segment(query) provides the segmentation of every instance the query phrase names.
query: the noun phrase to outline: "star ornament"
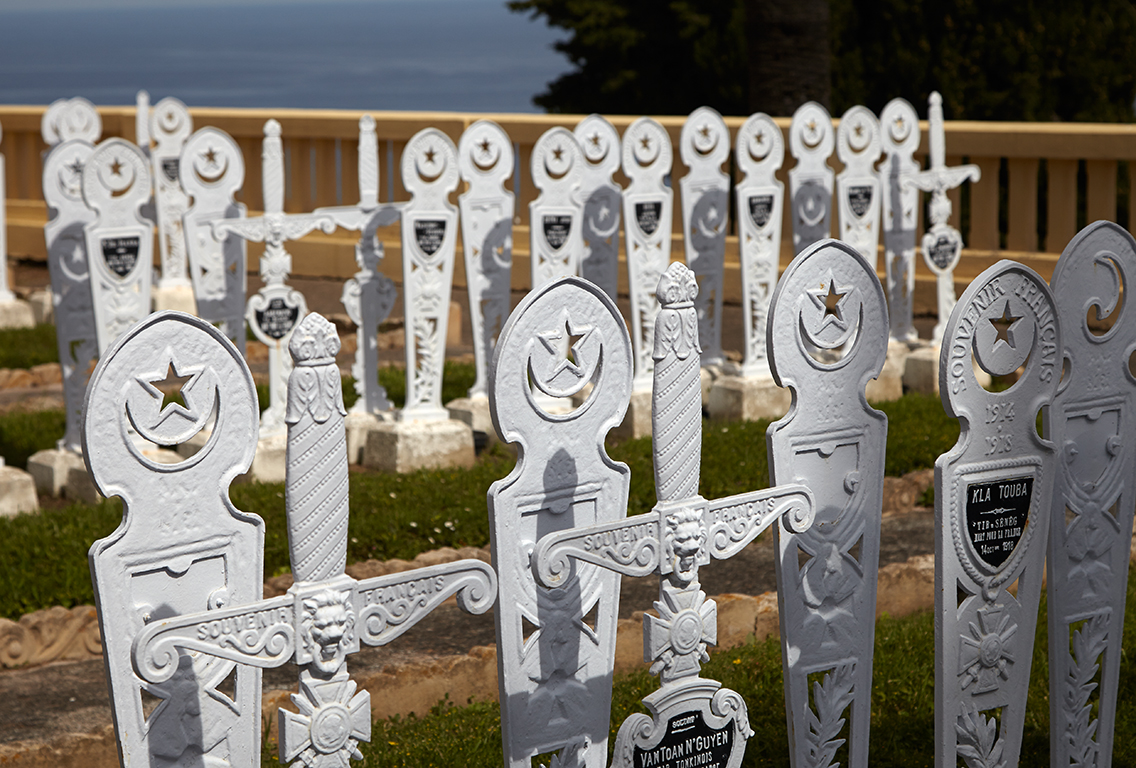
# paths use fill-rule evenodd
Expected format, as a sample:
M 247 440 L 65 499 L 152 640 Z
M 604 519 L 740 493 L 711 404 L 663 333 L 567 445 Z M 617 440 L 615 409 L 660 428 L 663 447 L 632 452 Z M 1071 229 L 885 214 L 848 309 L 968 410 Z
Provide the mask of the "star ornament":
M 996 331 L 996 336 L 992 346 L 996 346 L 1000 342 L 1005 342 L 1010 348 L 1016 348 L 1013 335 L 1013 326 L 1023 318 L 1020 316 L 1012 316 L 1009 309 L 1009 302 L 1007 299 L 1002 316 L 998 318 L 990 318 L 990 322 Z
M 163 379 L 161 373 L 145 375 L 135 378 L 139 385 L 156 401 L 161 402 L 160 412 L 151 427 L 157 428 L 172 416 L 178 415 L 195 422 L 200 415 L 194 408 L 195 404 L 191 393 L 205 368 L 200 367 L 195 370 L 181 367 L 171 356 L 167 363 L 167 367 Z M 179 371 L 183 371 L 188 375 L 181 375 Z
M 833 276 L 829 275 L 827 280 L 820 288 L 807 291 L 816 308 L 823 312 L 819 330 L 823 330 L 830 325 L 834 325 L 842 330 L 847 329 L 847 321 L 844 315 L 843 306 L 851 294 L 850 289 L 845 289 L 842 293 L 837 287 Z
M 549 382 L 554 379 L 562 372 L 567 370 L 578 379 L 585 376 L 585 361 L 580 349 L 587 341 L 592 332 L 593 328 L 589 326 L 579 327 L 573 327 L 571 320 L 566 318 L 563 328 L 539 333 L 538 337 L 545 348 L 554 358 L 560 358 L 551 371 L 548 377 Z M 567 337 L 568 350 L 564 357 L 559 357 L 563 354 L 560 342 Z
M 116 158 L 113 162 L 110 167 L 111 173 L 116 176 L 122 176 L 122 171 L 123 165 L 121 161 Z
M 290 696 L 299 713 L 295 713 L 280 709 L 283 719 L 280 740 L 280 761 L 286 763 L 297 759 L 308 768 L 347 768 L 351 759 L 364 759 L 358 748 L 359 741 L 371 741 L 370 695 L 366 690 L 356 693 L 357 684 L 348 677 L 345 668 L 328 680 L 320 680 L 306 671 L 301 674 L 300 693 Z
M 979 626 L 969 622 L 970 637 L 961 636 L 959 664 L 962 690 L 974 683 L 978 683 L 971 693 L 978 694 L 999 689 L 1001 681 L 1009 679 L 1009 668 L 1015 661 L 1009 645 L 1018 627 L 1008 615 L 1003 615 L 1003 606 L 989 606 L 978 609 Z

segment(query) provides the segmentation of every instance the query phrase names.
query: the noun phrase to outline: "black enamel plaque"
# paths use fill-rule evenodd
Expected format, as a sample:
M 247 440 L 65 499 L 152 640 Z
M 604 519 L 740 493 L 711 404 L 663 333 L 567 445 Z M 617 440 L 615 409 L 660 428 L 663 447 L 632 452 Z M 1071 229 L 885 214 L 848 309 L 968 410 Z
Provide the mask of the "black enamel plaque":
M 1019 477 L 986 483 L 968 485 L 966 492 L 965 515 L 968 535 L 975 550 L 983 561 L 995 569 L 1008 559 L 1021 537 L 1025 527 L 1031 502 L 1033 477 Z
M 138 259 L 140 242 L 139 236 L 131 237 L 103 238 L 100 243 L 104 261 L 109 269 L 120 277 L 126 277 L 134 267 Z
M 638 226 L 641 231 L 648 236 L 652 236 L 658 228 L 662 205 L 661 201 L 638 202 L 634 205 L 636 221 Z
M 299 314 L 299 306 L 288 306 L 282 298 L 274 298 L 269 301 L 267 308 L 254 312 L 257 325 L 265 336 L 275 339 L 280 339 L 287 335 L 297 323 Z
M 545 215 L 542 222 L 545 238 L 547 242 L 554 250 L 558 250 L 563 246 L 567 239 L 571 228 L 572 218 L 570 215 Z
M 871 204 L 873 191 L 871 186 L 864 185 L 851 187 L 848 192 L 848 201 L 851 208 L 857 217 L 862 217 L 868 210 Z
M 771 216 L 773 204 L 773 195 L 755 195 L 747 199 L 749 214 L 752 221 L 759 229 L 763 228 L 768 222 Z
M 433 256 L 440 248 L 445 236 L 446 220 L 415 220 L 414 225 L 415 238 L 420 249 L 429 256 Z
M 940 235 L 930 249 L 929 253 L 931 261 L 941 270 L 947 269 L 956 261 L 959 248 L 958 242 L 953 238 L 944 235 Z
M 175 158 L 168 158 L 162 160 L 161 166 L 164 174 L 170 182 L 176 182 L 178 178 L 179 159 Z
M 713 729 L 706 724 L 701 711 L 697 710 L 671 718 L 667 726 L 667 731 L 657 746 L 647 750 L 635 747 L 633 760 L 634 768 L 678 768 L 682 766 L 697 766 L 701 768 L 725 768 L 728 764 L 734 741 L 734 721 L 729 721 L 722 729 Z

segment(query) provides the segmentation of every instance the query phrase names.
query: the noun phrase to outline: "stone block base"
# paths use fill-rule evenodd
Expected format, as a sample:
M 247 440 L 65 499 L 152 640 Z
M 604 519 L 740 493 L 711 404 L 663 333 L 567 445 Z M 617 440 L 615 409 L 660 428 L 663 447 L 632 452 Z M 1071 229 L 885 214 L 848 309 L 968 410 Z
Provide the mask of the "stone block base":
M 86 472 L 84 459 L 80 454 L 64 449 L 46 449 L 33 454 L 27 462 L 27 470 L 33 480 L 35 491 L 46 496 L 61 497 L 68 482 L 70 470 L 74 468 Z
M 39 510 L 35 482 L 29 473 L 14 467 L 0 465 L 0 517 L 11 517 L 21 513 L 34 512 Z
M 780 387 L 771 379 L 750 378 L 731 375 L 717 377 L 710 389 L 707 408 L 711 419 L 754 421 L 764 419 L 777 419 L 785 415 L 791 406 L 792 398 L 790 389 Z
M 260 439 L 257 448 L 248 478 L 263 483 L 281 483 L 285 481 L 287 435 L 283 433 L 275 436 Z
M 0 302 L 0 328 L 29 328 L 35 326 L 35 319 L 31 305 L 26 301 L 17 299 L 12 301 Z
M 457 467 L 468 468 L 473 466 L 475 457 L 472 429 L 465 422 L 450 419 L 430 422 L 397 422 L 383 423 L 369 433 L 363 455 L 363 465 L 369 468 L 400 473 L 408 473 L 420 469 Z
M 345 419 L 348 461 L 353 464 L 362 464 L 362 458 L 368 434 L 376 427 L 386 420 L 374 414 L 366 413 L 348 413 Z
M 902 397 L 904 389 L 904 369 L 906 356 L 895 356 L 888 353 L 883 367 L 878 377 L 868 382 L 865 391 L 866 399 L 870 402 L 874 402 L 898 400 Z
M 938 347 L 928 346 L 911 352 L 906 357 L 903 376 L 904 387 L 909 390 L 926 393 L 939 393 L 939 363 L 940 351 Z M 987 372 L 978 367 L 976 362 L 973 366 L 978 383 L 985 388 L 989 388 L 992 383 L 992 378 Z
M 652 434 L 652 391 L 632 391 L 626 415 L 622 423 L 610 432 L 609 436 L 618 440 L 634 439 L 647 436 Z
M 151 296 L 154 311 L 171 310 L 176 310 L 196 315 L 196 305 L 193 290 L 190 285 L 178 285 L 180 286 L 152 287 Z
M 73 466 L 69 469 L 65 486 L 62 494 L 65 498 L 91 504 L 98 503 L 104 499 L 81 459 L 78 467 Z M 145 457 L 159 464 L 176 464 L 183 461 L 184 457 L 175 451 L 164 448 L 151 447 L 142 451 Z
M 49 288 L 35 290 L 30 293 L 27 300 L 32 312 L 35 324 L 45 324 L 53 322 L 53 295 L 51 290 Z
M 480 397 L 470 398 L 466 397 L 453 400 L 446 404 L 445 407 L 451 419 L 465 423 L 475 432 L 482 432 L 486 434 L 490 444 L 502 442 L 493 425 L 487 397 Z

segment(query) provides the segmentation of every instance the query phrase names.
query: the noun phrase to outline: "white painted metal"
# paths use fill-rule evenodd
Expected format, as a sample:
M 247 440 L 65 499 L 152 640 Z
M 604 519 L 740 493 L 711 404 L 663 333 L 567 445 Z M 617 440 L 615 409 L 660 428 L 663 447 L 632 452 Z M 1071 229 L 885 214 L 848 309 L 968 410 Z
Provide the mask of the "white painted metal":
M 50 105 L 41 119 L 41 134 L 45 143 L 50 147 L 65 141 L 76 139 L 84 140 L 93 145 L 100 140 L 102 127 L 101 118 L 93 104 L 85 98 L 76 97 L 69 99 L 58 99 Z
M 364 645 L 385 645 L 407 631 L 438 605 L 456 594 L 460 607 L 477 614 L 490 609 L 496 597 L 496 579 L 492 568 L 478 560 L 466 560 L 360 581 L 344 574 L 348 534 L 348 471 L 341 383 L 335 359 L 340 343 L 333 324 L 313 313 L 299 323 L 290 337 L 289 350 L 295 362 L 289 380 L 287 415 L 288 430 L 286 496 L 293 587 L 284 596 L 191 614 L 156 617 L 134 641 L 132 656 L 136 672 L 149 683 L 160 684 L 176 674 L 174 660 L 181 653 L 263 668 L 280 666 L 293 659 L 300 667 L 300 693 L 291 695 L 298 712 L 279 710 L 280 761 L 315 768 L 343 768 L 351 758 L 361 758 L 357 743 L 370 739 L 370 697 L 348 675 L 346 657 Z M 250 766 L 260 755 L 243 753 L 235 756 L 232 765 Z M 191 537 L 174 527 L 174 544 Z M 253 436 L 255 422 L 240 433 Z M 170 494 L 163 485 L 153 495 Z M 182 493 L 183 498 L 197 500 L 193 493 Z M 242 630 L 238 642 L 233 627 Z
M 644 657 L 661 681 L 660 688 L 642 700 L 652 715 L 632 714 L 618 731 L 612 764 L 624 768 L 664 764 L 676 740 L 702 737 L 691 764 L 736 768 L 742 760 L 746 741 L 753 733 L 742 696 L 700 675 L 701 663 L 708 660 L 707 647 L 717 643 L 716 604 L 699 588 L 699 566 L 735 555 L 778 518 L 795 531 L 805 531 L 812 523 L 814 508 L 812 493 L 803 485 L 787 485 L 709 501 L 698 495 L 701 441 L 700 365 L 695 297 L 698 287 L 693 271 L 676 262 L 662 275 L 656 293 L 662 306 L 656 326 L 652 429 L 657 504 L 650 514 L 545 532 L 532 555 L 532 570 L 541 586 L 570 591 L 575 577 L 598 566 L 629 576 L 660 575 L 660 598 L 654 605 L 657 615 L 644 615 Z M 594 743 L 592 748 L 601 751 L 596 764 L 602 765 L 607 751 Z
M 540 192 L 539 198 L 530 203 L 530 223 L 531 287 L 533 291 L 558 278 L 577 274 L 583 247 L 582 222 L 583 204 L 580 198 L 580 188 L 585 160 L 578 143 L 572 133 L 561 127 L 555 127 L 543 133 L 534 146 L 531 158 L 531 172 L 533 183 Z
M 198 317 L 219 325 L 223 332 L 244 355 L 246 338 L 244 314 L 247 288 L 247 242 L 231 231 L 219 239 L 214 236 L 212 222 L 219 219 L 242 219 L 246 217 L 247 207 L 234 199 L 243 184 L 245 171 L 241 149 L 228 134 L 216 128 L 208 127 L 196 131 L 185 144 L 179 163 L 178 179 L 191 201 L 183 216 L 190 272 Z
M 942 99 L 938 92 L 932 92 L 929 98 L 930 169 L 901 176 L 902 182 L 931 193 L 930 214 L 932 226 L 922 237 L 922 249 L 925 262 L 936 276 L 938 307 L 938 321 L 933 331 L 933 342 L 937 345 L 942 343 L 946 321 L 956 302 L 953 281 L 953 272 L 958 263 L 963 245 L 960 232 L 949 224 L 952 206 L 946 192 L 968 180 L 976 182 L 980 179 L 980 168 L 974 164 L 947 168 L 945 162 L 945 142 L 943 122 Z
M 151 223 L 141 215 L 140 209 L 151 196 L 151 181 L 145 157 L 137 146 L 122 139 L 114 138 L 100 142 L 83 167 L 81 187 L 85 203 L 96 213 L 96 218 L 84 227 L 99 352 L 105 352 L 116 337 L 146 316 L 150 310 L 153 232 Z
M 836 152 L 845 168 L 836 178 L 840 239 L 849 244 L 864 257 L 873 270 L 877 270 L 881 207 L 880 181 L 875 168 L 881 153 L 880 125 L 875 115 L 864 106 L 854 106 L 843 114 L 837 133 Z
M 263 241 L 266 248 L 260 259 L 260 275 L 264 284 L 257 294 L 248 299 L 245 317 L 253 333 L 269 350 L 270 405 L 261 417 L 260 434 L 262 438 L 279 435 L 286 429 L 284 420 L 286 384 L 291 366 L 290 359 L 284 352 L 294 326 L 305 316 L 307 309 L 303 295 L 285 283 L 292 266 L 292 256 L 283 248 L 286 241 L 300 238 L 317 228 L 327 233 L 334 232 L 335 223 L 332 217 L 322 213 L 285 214 L 283 210 L 284 188 L 284 162 L 280 123 L 273 119 L 265 123 L 262 150 L 262 187 L 264 216 L 256 218 L 221 219 L 213 222 L 213 236 L 219 240 L 232 234 L 250 241 Z
M 124 516 L 118 530 L 91 546 L 90 559 L 121 764 L 126 768 L 195 765 L 247 767 L 260 757 L 261 670 L 202 654 L 171 648 L 162 661 L 167 673 L 160 682 L 138 677 L 131 660 L 133 642 L 142 632 L 180 614 L 207 612 L 197 623 L 221 637 L 234 638 L 232 622 L 212 623 L 211 612 L 256 602 L 262 596 L 264 525 L 259 517 L 235 509 L 227 493 L 232 480 L 250 467 L 256 447 L 257 401 L 253 379 L 237 350 L 211 325 L 184 314 L 167 312 L 151 315 L 117 340 L 102 358 L 91 379 L 85 410 L 84 453 L 92 478 L 103 495 L 123 498 Z M 158 465 L 142 454 L 128 433 L 131 429 L 164 446 L 186 441 L 201 429 L 215 412 L 217 420 L 207 444 L 190 459 L 175 465 Z M 163 406 L 164 393 L 154 385 L 172 379 L 184 406 L 175 401 Z
M 150 124 L 151 118 L 150 94 L 145 90 L 139 90 L 136 94 L 135 135 L 135 142 L 147 157 L 150 157 L 151 145 Z
M 659 307 L 654 290 L 670 262 L 673 207 L 673 191 L 666 183 L 671 170 L 673 153 L 669 136 L 660 123 L 648 117 L 640 117 L 624 133 L 622 149 L 622 168 L 630 183 L 623 196 L 632 332 L 635 361 L 633 392 L 647 392 L 651 390 L 654 365 L 652 353 L 655 323 Z
M 95 220 L 95 212 L 88 207 L 82 197 L 83 169 L 94 151 L 93 145 L 82 139 L 71 139 L 53 147 L 45 158 L 42 188 L 50 217 L 44 228 L 58 350 L 61 367 L 66 423 L 64 435 L 57 448 L 81 452 L 81 425 L 88 370 L 98 351 L 85 228 Z
M 621 205 L 621 189 L 611 178 L 620 167 L 620 138 L 617 130 L 601 115 L 593 114 L 586 117 L 577 124 L 574 133 L 583 153 L 580 199 L 583 206 L 583 246 L 579 272 L 580 276 L 600 286 L 613 301 L 617 299 L 619 236 Z
M 165 97 L 155 106 L 150 120 L 150 134 L 154 140 L 154 145 L 150 152 L 159 237 L 161 273 L 157 288 L 189 287 L 190 283 L 187 276 L 186 233 L 183 227 L 183 217 L 188 207 L 188 197 L 179 179 L 179 162 L 183 148 L 193 129 L 193 122 L 185 105 L 177 98 Z
M 6 237 L 7 233 L 6 220 L 6 205 L 0 205 L 0 303 L 15 301 L 15 296 L 11 290 L 8 281 L 7 254 L 7 246 Z M 5 163 L 3 154 L 0 154 L 0 200 L 6 200 L 5 193 Z M 2 140 L 2 127 L 0 127 L 0 140 Z
M 886 285 L 889 309 L 890 340 L 909 344 L 918 340 L 918 334 L 912 323 L 915 279 L 915 249 L 919 209 L 919 190 L 902 183 L 902 178 L 921 169 L 913 157 L 920 144 L 920 131 L 917 114 L 912 106 L 905 99 L 895 98 L 887 104 L 880 116 L 882 149 L 886 156 L 878 169 L 882 195 Z
M 793 116 L 790 128 L 790 151 L 798 163 L 789 171 L 794 253 L 799 253 L 813 243 L 831 236 L 831 214 L 834 180 L 834 172 L 827 162 L 833 151 L 835 141 L 831 118 L 825 108 L 816 102 L 807 102 L 797 109 Z
M 458 144 L 458 162 L 461 178 L 469 187 L 459 198 L 459 204 L 476 374 L 475 382 L 469 391 L 469 398 L 487 398 L 487 373 L 499 333 L 509 315 L 512 259 L 512 232 L 515 203 L 514 194 L 504 188 L 504 183 L 513 177 L 514 149 L 506 132 L 490 120 L 479 120 L 466 129 Z
M 782 277 L 772 298 L 768 330 L 771 369 L 778 385 L 792 389 L 794 406 L 787 416 L 769 427 L 767 438 L 771 481 L 806 483 L 816 497 L 816 520 L 806 533 L 796 533 L 782 525 L 777 528 L 777 575 L 787 723 L 793 767 L 844 765 L 860 768 L 868 766 L 874 630 L 887 417 L 866 404 L 865 388 L 880 372 L 886 359 L 888 318 L 882 287 L 872 267 L 849 244 L 830 240 L 814 244 L 797 255 Z M 850 724 L 847 748 L 838 736 L 846 720 Z
M 357 346 L 352 368 L 355 390 L 359 397 L 351 410 L 355 413 L 380 414 L 391 410 L 393 406 L 378 379 L 378 328 L 388 317 L 397 297 L 397 289 L 393 281 L 378 271 L 384 255 L 383 245 L 377 234 L 377 229 L 397 222 L 404 204 L 378 202 L 379 176 L 378 144 L 374 118 L 365 114 L 359 122 L 358 166 L 359 204 L 352 206 L 320 208 L 314 212 L 329 215 L 340 227 L 361 232 L 360 239 L 356 245 L 355 256 L 359 271 L 344 284 L 341 300 L 356 329 Z
M 738 132 L 735 150 L 736 163 L 745 176 L 736 188 L 738 228 L 743 304 L 744 355 L 741 372 L 744 377 L 767 379 L 771 377 L 767 356 L 766 327 L 769 302 L 778 279 L 780 256 L 784 184 L 775 177 L 784 160 L 784 141 L 780 129 L 769 116 L 763 113 L 755 113 L 748 118 Z
M 401 161 L 403 186 L 411 193 L 411 199 L 402 212 L 402 245 L 405 317 L 406 401 L 397 418 L 404 421 L 436 421 L 449 419 L 449 414 L 440 401 L 455 253 L 458 211 L 447 199 L 459 182 L 457 151 L 452 141 L 438 129 L 428 128 L 415 134 L 404 149 Z
M 488 493 L 493 563 L 501 581 L 501 599 L 495 610 L 504 761 L 511 768 L 528 768 L 534 755 L 559 749 L 559 765 L 606 766 L 619 593 L 619 576 L 587 564 L 575 569 L 559 590 L 536 585 L 529 563 L 537 541 L 548 533 L 621 520 L 626 514 L 629 468 L 609 458 L 604 446 L 605 435 L 622 421 L 630 396 L 632 359 L 630 341 L 618 309 L 599 287 L 571 276 L 532 290 L 513 312 L 501 334 L 490 371 L 489 403 L 494 426 L 505 441 L 519 445 L 518 464 L 508 477 L 494 482 Z M 594 386 L 583 404 L 571 412 L 551 414 L 544 409 L 532 388 L 547 396 L 569 398 L 591 382 Z M 563 342 L 574 339 L 570 349 Z
M 1049 435 L 1049 409 L 1062 373 L 1062 335 L 1054 301 L 1046 283 L 1030 268 L 1003 259 L 983 272 L 966 289 L 947 321 L 939 362 L 940 390 L 946 412 L 960 420 L 961 432 L 957 445 L 937 460 L 935 470 L 936 533 L 935 704 L 936 766 L 955 766 L 961 756 L 970 766 L 1014 766 L 1018 764 L 1048 532 L 1053 480 L 1057 464 L 1054 443 L 1039 436 L 1035 425 L 1040 411 L 1045 434 Z M 993 376 L 1010 375 L 1024 366 L 1017 381 L 1004 392 L 988 392 L 978 383 L 972 361 Z
M 721 347 L 721 326 L 723 299 L 724 253 L 729 207 L 728 198 L 729 178 L 720 168 L 728 158 L 730 150 L 729 132 L 719 113 L 708 107 L 700 107 L 690 114 L 684 124 L 680 138 L 680 155 L 688 170 L 680 181 L 686 265 L 694 272 L 699 286 L 696 302 L 702 365 L 721 365 L 725 360 Z
M 1130 447 L 1136 382 L 1129 372 L 1129 358 L 1136 341 L 1136 321 L 1128 293 L 1136 276 L 1136 242 L 1128 232 L 1112 222 L 1092 223 L 1070 242 L 1058 261 L 1050 283 L 1063 333 L 1065 368 L 1059 391 L 1051 409 L 1059 468 L 1054 478 L 1047 563 L 1051 766 L 1086 765 L 1108 768 L 1112 763 L 1133 514 L 1136 505 L 1130 479 L 1136 475 L 1136 452 Z M 1095 320 L 1112 320 L 1107 332 L 1089 328 L 1086 315 L 1095 308 Z

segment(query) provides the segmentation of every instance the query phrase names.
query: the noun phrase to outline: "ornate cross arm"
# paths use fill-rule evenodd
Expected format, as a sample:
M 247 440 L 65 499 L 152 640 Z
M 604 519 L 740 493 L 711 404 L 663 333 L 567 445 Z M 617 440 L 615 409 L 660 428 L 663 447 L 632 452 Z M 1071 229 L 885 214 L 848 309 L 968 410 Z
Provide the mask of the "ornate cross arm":
M 372 207 L 354 206 L 342 206 L 318 208 L 313 211 L 313 215 L 328 216 L 334 221 L 335 225 L 344 229 L 373 233 L 376 229 L 394 224 L 399 221 L 403 209 L 407 206 L 406 202 L 376 204 Z
M 980 168 L 975 164 L 966 165 L 900 174 L 900 183 L 906 187 L 912 186 L 923 191 L 931 193 L 940 192 L 955 188 L 967 181 L 979 181 L 981 176 Z
M 707 532 L 706 549 L 710 557 L 727 560 L 750 543 L 780 517 L 784 520 L 787 528 L 794 532 L 803 532 L 811 526 L 816 511 L 812 492 L 803 485 L 784 485 L 710 501 L 697 497 L 678 503 L 659 504 L 651 513 L 610 523 L 568 530 L 546 536 L 539 541 L 532 558 L 532 567 L 536 581 L 549 588 L 559 587 L 570 573 L 572 559 L 584 561 L 633 577 L 641 577 L 657 571 L 667 573 L 674 554 L 672 525 L 667 521 L 679 508 L 699 511 Z
M 361 644 L 380 647 L 399 637 L 451 596 L 456 596 L 460 607 L 471 614 L 482 614 L 494 604 L 497 591 L 496 575 L 489 565 L 475 560 L 464 560 L 360 581 L 345 575 L 323 582 L 296 582 L 286 595 L 251 604 L 184 615 L 154 622 L 135 641 L 133 653 L 135 671 L 143 678 L 155 684 L 170 679 L 178 668 L 179 649 L 195 651 L 251 666 L 266 668 L 279 667 L 294 657 L 299 665 L 319 661 L 323 655 L 333 659 L 358 650 Z M 347 629 L 336 645 L 328 649 L 313 634 L 314 612 L 333 603 L 344 608 Z
M 279 244 L 286 240 L 296 240 L 318 228 L 327 234 L 334 233 L 336 226 L 336 222 L 332 215 L 318 211 L 306 214 L 267 213 L 261 217 L 241 219 L 229 218 L 216 219 L 209 222 L 214 237 L 218 240 L 224 239 L 227 234 L 234 233 L 246 240 Z

